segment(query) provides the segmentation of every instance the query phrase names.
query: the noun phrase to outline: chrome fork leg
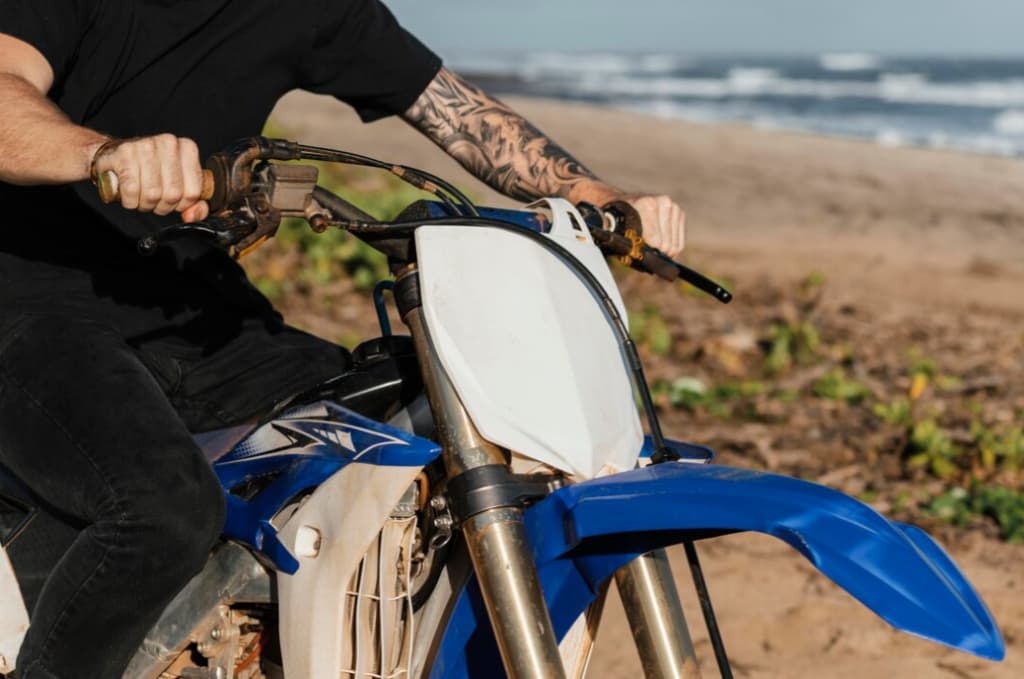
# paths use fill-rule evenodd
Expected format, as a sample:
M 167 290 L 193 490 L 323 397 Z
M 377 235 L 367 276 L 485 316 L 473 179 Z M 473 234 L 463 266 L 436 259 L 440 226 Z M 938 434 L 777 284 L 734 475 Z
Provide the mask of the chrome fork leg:
M 700 679 L 700 674 L 678 593 L 675 586 L 665 550 L 659 550 L 642 556 L 617 571 L 615 577 L 623 605 L 636 643 L 646 679 Z
M 486 511 L 467 520 L 463 529 L 471 559 L 477 575 L 507 673 L 510 678 L 552 678 L 565 676 L 554 632 L 541 590 L 523 526 L 521 512 L 513 507 Z
M 507 674 L 512 679 L 563 679 L 565 675 L 556 638 L 541 590 L 537 573 L 527 541 L 520 509 L 513 507 L 500 507 L 482 511 L 464 519 L 462 526 L 465 539 Z M 450 480 L 476 468 L 489 465 L 508 465 L 501 450 L 480 436 L 443 369 L 432 345 L 418 304 L 410 304 L 402 313 L 413 337 Z M 406 277 L 416 275 L 413 270 L 400 277 L 397 283 L 399 289 Z

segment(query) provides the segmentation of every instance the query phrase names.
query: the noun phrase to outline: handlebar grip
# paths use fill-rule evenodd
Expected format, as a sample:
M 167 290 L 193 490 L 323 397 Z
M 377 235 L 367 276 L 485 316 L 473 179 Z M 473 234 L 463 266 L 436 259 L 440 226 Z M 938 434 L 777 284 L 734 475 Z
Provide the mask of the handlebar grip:
M 642 241 L 642 222 L 639 214 L 630 204 L 623 201 L 615 201 L 602 208 L 610 214 L 615 226 L 616 235 L 626 241 L 627 245 L 624 253 L 630 266 L 638 270 L 653 274 L 667 281 L 673 281 L 680 277 L 677 263 L 659 250 Z M 631 244 L 638 240 L 639 250 Z
M 98 175 L 96 179 L 96 185 L 100 198 L 104 204 L 110 204 L 120 199 L 119 181 L 116 172 L 109 170 Z M 214 196 L 216 186 L 214 172 L 205 168 L 202 172 L 202 186 L 200 196 L 200 200 L 208 200 Z
M 667 281 L 683 280 L 723 303 L 731 302 L 733 294 L 719 284 L 700 273 L 675 261 L 658 250 L 643 242 L 639 230 L 640 226 L 639 215 L 626 203 L 613 203 L 602 209 L 587 203 L 578 205 L 596 243 L 606 255 L 615 256 L 633 268 L 653 274 Z M 612 230 L 607 230 L 606 215 L 610 218 Z

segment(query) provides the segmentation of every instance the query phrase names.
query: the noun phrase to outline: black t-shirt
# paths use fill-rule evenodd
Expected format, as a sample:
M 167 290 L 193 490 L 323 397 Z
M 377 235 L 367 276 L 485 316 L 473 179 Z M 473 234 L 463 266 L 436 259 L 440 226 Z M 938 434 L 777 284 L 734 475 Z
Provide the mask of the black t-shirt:
M 121 138 L 169 132 L 196 140 L 203 158 L 239 138 L 258 134 L 278 98 L 296 87 L 333 96 L 352 105 L 366 121 L 406 110 L 440 69 L 440 60 L 400 26 L 378 0 L 0 0 L 0 32 L 20 38 L 40 50 L 56 74 L 49 96 L 76 123 Z M 131 340 L 169 335 L 205 345 L 216 344 L 231 334 L 243 317 L 276 317 L 269 303 L 251 286 L 239 266 L 214 246 L 196 241 L 178 243 L 153 257 L 138 256 L 135 243 L 140 234 L 176 220 L 174 215 L 162 218 L 102 204 L 88 181 L 71 186 L 21 187 L 0 183 L 0 310 L 63 310 L 86 314 L 116 325 Z

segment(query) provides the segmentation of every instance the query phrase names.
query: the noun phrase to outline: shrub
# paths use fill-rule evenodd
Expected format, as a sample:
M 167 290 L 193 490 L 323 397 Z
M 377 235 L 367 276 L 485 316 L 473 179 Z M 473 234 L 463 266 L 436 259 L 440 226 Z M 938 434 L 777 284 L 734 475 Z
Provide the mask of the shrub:
M 990 518 L 999 527 L 1001 536 L 1008 541 L 1016 543 L 1024 543 L 1024 493 L 1000 486 L 975 484 L 969 489 L 956 487 L 932 499 L 926 507 L 926 511 L 943 520 L 958 526 L 966 526 L 976 517 L 983 516 Z
M 813 392 L 818 397 L 836 401 L 841 401 L 853 405 L 860 404 L 870 395 L 870 391 L 862 384 L 848 377 L 845 371 L 840 368 L 833 368 L 813 384 Z

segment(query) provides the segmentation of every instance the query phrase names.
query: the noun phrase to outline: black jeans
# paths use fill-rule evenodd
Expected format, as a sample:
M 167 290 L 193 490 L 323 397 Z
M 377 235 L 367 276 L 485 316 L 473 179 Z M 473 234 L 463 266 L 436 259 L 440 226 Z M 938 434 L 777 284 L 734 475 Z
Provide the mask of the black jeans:
M 9 548 L 31 615 L 31 625 L 17 662 L 21 679 L 119 679 L 136 649 L 167 603 L 202 567 L 223 526 L 224 494 L 206 459 L 192 440 L 192 433 L 247 421 L 268 410 L 278 400 L 309 388 L 343 371 L 349 363 L 345 350 L 288 327 L 250 320 L 241 326 L 238 336 L 209 356 L 170 345 L 130 346 L 115 330 L 93 320 L 67 314 L 27 313 L 6 317 L 0 327 L 0 462 L 36 494 L 41 509 L 27 530 Z

